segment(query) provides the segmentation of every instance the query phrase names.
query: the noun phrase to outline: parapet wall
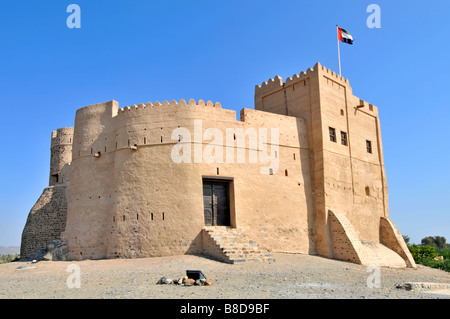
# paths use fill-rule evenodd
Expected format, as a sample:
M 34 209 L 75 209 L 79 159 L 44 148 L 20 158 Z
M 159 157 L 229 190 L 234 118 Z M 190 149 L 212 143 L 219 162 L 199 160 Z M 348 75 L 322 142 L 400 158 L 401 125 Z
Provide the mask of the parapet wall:
M 211 120 L 220 119 L 224 120 L 237 119 L 234 111 L 222 109 L 220 103 L 205 102 L 200 99 L 197 103 L 192 99 L 187 102 L 183 99 L 178 102 L 171 101 L 141 103 L 119 108 L 116 101 L 88 106 L 77 111 L 75 139 L 73 151 L 73 158 L 105 153 L 138 145 L 158 144 L 176 141 L 171 140 L 171 133 L 173 129 L 183 124 L 184 119 L 180 119 L 178 115 L 183 113 L 183 118 L 189 120 L 197 117 L 206 112 Z

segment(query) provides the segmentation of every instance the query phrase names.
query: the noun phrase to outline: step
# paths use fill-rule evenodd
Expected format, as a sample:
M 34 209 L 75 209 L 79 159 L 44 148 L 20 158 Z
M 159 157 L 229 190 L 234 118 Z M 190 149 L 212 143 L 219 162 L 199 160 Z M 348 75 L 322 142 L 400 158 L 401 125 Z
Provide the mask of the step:
M 231 263 L 236 263 L 248 261 L 269 262 L 275 261 L 268 250 L 260 247 L 255 241 L 247 237 L 243 230 L 224 226 L 206 226 L 204 229 L 212 240 L 213 240 L 224 256 L 224 260 Z

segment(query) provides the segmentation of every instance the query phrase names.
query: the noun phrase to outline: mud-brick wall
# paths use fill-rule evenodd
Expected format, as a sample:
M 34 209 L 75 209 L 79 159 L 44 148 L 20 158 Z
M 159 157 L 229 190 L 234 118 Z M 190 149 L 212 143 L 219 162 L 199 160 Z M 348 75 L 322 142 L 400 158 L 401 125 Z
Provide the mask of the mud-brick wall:
M 49 243 L 56 239 L 60 239 L 61 232 L 64 231 L 66 224 L 67 204 L 66 195 L 66 185 L 56 185 L 45 188 L 42 194 L 29 213 L 22 235 L 20 254 L 21 259 L 28 259 L 32 255 L 46 248 Z

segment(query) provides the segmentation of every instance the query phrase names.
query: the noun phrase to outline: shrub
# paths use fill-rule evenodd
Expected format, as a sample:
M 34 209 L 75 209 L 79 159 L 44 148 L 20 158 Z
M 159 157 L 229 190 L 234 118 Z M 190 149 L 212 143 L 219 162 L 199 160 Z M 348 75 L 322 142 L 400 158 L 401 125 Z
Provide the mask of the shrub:
M 414 244 L 410 246 L 408 246 L 411 253 L 413 257 L 416 262 L 421 263 L 422 260 L 426 260 L 430 259 L 431 260 L 438 255 L 437 254 L 435 248 L 435 247 L 427 245 L 418 245 Z
M 0 255 L 0 264 L 5 263 L 11 262 L 18 259 L 19 257 L 19 255 L 17 254 L 9 254 L 7 255 Z
M 418 245 L 414 244 L 408 247 L 414 259 L 417 264 L 421 264 L 429 267 L 441 269 L 450 272 L 450 248 L 444 248 L 440 249 L 433 246 L 425 245 Z M 437 261 L 433 259 L 437 256 L 443 256 L 445 260 L 441 261 Z

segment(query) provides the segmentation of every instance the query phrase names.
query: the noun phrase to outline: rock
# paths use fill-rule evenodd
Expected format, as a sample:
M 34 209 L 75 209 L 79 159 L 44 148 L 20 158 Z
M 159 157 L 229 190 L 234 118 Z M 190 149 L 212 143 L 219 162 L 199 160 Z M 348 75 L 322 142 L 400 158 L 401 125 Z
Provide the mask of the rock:
M 181 285 L 183 282 L 183 278 L 181 277 L 179 278 L 175 280 L 174 279 L 174 284 Z
M 51 251 L 47 251 L 43 257 L 42 258 L 43 261 L 52 261 L 53 259 L 53 255 Z
M 157 283 L 158 284 L 172 284 L 173 281 L 170 279 L 165 277 L 161 277 Z
M 37 253 L 30 255 L 30 258 L 27 260 L 31 260 L 42 261 L 40 260 L 49 261 L 67 261 L 68 259 L 67 245 L 62 241 L 60 240 L 53 240 L 49 245 L 48 243 L 47 248 L 46 248 L 42 250 Z
M 68 256 L 67 245 L 63 242 L 60 240 L 54 240 L 53 243 L 55 245 L 54 247 L 51 251 L 53 260 L 56 261 L 66 261 L 68 260 Z
M 195 283 L 195 280 L 190 278 L 184 278 L 182 282 L 183 284 L 187 284 L 192 285 Z

